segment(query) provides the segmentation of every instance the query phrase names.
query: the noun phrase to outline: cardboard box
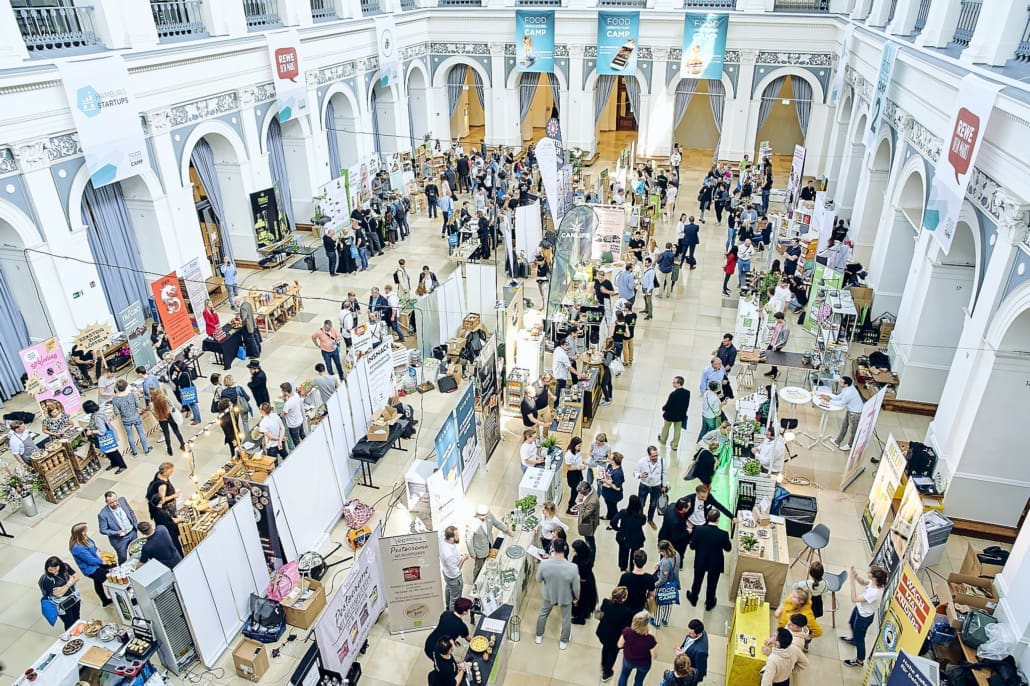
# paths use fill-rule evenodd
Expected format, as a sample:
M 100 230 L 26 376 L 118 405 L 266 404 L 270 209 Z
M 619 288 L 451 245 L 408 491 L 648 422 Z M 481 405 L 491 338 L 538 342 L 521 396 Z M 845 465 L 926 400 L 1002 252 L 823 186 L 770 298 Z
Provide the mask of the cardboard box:
M 863 308 L 871 307 L 873 300 L 873 289 L 866 287 L 857 287 L 857 286 L 850 289 L 851 295 L 855 306 L 858 311 L 861 312 Z
M 371 425 L 366 435 L 366 439 L 369 441 L 374 441 L 381 442 L 389 440 L 390 431 L 390 427 L 384 424 L 382 425 Z
M 306 583 L 311 594 L 302 602 L 298 604 L 296 601 L 284 600 L 282 604 L 287 624 L 302 629 L 308 629 L 313 625 L 322 611 L 326 606 L 326 598 L 323 586 L 318 581 L 310 580 Z
M 981 563 L 977 557 L 977 551 L 971 544 L 967 543 L 967 551 L 962 565 L 960 569 L 960 574 L 968 576 L 973 576 L 985 579 L 992 579 L 1004 570 L 1004 565 L 985 564 Z
M 954 602 L 960 604 L 979 609 L 992 615 L 997 605 L 998 596 L 994 588 L 993 581 L 975 576 L 952 573 L 948 577 L 948 588 Z M 962 587 L 967 584 L 970 586 L 982 589 L 988 597 L 983 597 L 966 593 Z
M 961 630 L 965 615 L 959 615 L 952 602 L 948 602 L 946 608 L 946 615 L 950 626 L 958 630 Z
M 237 676 L 255 682 L 261 679 L 267 671 L 269 666 L 268 655 L 264 644 L 245 637 L 233 653 L 233 660 Z

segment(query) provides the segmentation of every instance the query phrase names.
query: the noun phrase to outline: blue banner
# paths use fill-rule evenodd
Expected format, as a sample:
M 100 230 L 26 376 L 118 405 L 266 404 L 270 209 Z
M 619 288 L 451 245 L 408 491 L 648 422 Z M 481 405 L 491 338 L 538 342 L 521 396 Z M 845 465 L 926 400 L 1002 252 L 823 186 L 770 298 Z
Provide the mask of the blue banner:
M 456 439 L 457 435 L 457 428 L 454 413 L 449 412 L 435 438 L 434 442 L 437 455 L 438 467 L 446 480 L 456 480 L 460 475 L 462 468 Z
M 681 78 L 704 79 L 722 79 L 723 66 L 729 19 L 728 14 L 707 14 L 687 13 L 685 20 L 681 65 Z
M 462 467 L 462 478 L 463 488 L 467 491 L 470 482 L 480 463 L 480 452 L 477 433 L 477 424 L 475 410 L 475 390 L 473 384 L 469 384 L 459 399 L 454 412 L 457 428 L 457 440 L 459 456 Z
M 516 69 L 520 72 L 535 72 L 554 73 L 555 20 L 553 11 L 536 11 L 516 10 Z
M 601 75 L 635 75 L 637 68 L 637 47 L 639 43 L 639 12 L 599 12 L 597 34 L 597 55 L 596 72 Z

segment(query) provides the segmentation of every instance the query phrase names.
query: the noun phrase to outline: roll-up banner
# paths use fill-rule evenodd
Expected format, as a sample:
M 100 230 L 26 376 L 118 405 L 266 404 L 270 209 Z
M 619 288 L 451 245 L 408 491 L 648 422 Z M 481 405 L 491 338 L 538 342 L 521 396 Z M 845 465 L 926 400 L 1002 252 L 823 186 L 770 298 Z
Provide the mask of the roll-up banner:
M 888 42 L 882 48 L 879 72 L 873 96 L 868 124 L 864 137 L 864 146 L 871 151 L 881 124 L 881 116 L 887 100 L 887 91 L 889 87 L 896 57 L 899 47 L 896 43 Z
M 444 602 L 439 553 L 439 533 L 432 531 L 420 533 L 381 538 L 379 545 L 390 632 L 395 633 L 428 628 L 435 625 L 444 608 Z

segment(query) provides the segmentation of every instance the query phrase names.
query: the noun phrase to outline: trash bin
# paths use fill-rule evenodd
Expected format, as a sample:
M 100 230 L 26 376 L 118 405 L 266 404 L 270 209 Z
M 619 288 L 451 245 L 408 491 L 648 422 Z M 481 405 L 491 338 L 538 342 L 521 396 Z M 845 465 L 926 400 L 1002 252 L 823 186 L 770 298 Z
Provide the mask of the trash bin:
M 818 509 L 815 497 L 791 495 L 784 500 L 779 513 L 786 521 L 787 536 L 799 537 L 808 532 L 813 528 Z

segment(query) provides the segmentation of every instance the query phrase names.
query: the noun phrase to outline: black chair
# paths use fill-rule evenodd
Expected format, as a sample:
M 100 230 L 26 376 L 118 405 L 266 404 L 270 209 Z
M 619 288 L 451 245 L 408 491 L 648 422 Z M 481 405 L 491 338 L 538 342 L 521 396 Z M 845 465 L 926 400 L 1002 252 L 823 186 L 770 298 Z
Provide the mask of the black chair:
M 786 460 L 788 461 L 797 457 L 797 454 L 791 451 L 790 444 L 794 441 L 795 437 L 794 431 L 799 425 L 799 420 L 796 418 L 781 418 L 780 423 L 781 431 L 784 437 L 784 443 L 787 456 Z

